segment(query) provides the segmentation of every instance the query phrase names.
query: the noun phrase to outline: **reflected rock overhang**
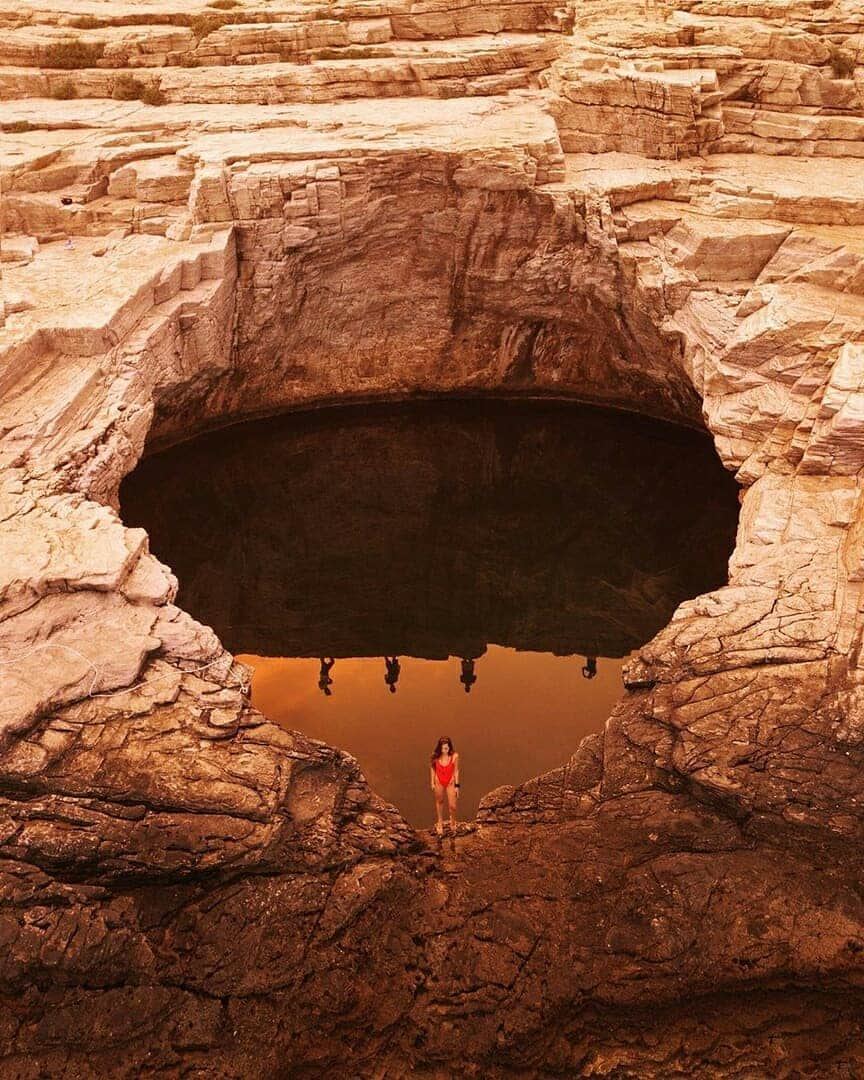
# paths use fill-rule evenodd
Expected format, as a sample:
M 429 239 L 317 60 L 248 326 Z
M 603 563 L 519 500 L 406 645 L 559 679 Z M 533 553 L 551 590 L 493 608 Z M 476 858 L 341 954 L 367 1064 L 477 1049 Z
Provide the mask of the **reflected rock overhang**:
M 452 401 L 334 411 L 326 416 L 295 416 L 233 427 L 148 458 L 125 483 L 121 493 L 125 520 L 147 525 L 155 552 L 177 571 L 181 584 L 180 601 L 236 652 L 289 656 L 480 656 L 489 643 L 562 655 L 622 657 L 655 635 L 681 601 L 723 583 L 737 519 L 736 485 L 718 463 L 708 440 L 692 432 L 610 411 L 552 403 Z

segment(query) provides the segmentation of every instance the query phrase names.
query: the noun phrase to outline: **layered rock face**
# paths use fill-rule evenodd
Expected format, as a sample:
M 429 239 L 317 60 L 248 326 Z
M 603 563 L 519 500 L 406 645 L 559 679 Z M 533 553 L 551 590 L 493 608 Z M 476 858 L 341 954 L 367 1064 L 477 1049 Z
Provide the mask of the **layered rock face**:
M 341 4 L 114 2 L 37 0 L 0 13 L 4 319 L 0 349 L 0 835 L 3 1076 L 368 1075 L 856 1076 L 864 1070 L 859 1004 L 864 927 L 858 854 L 862 835 L 861 468 L 864 463 L 864 172 L 860 6 L 842 1 L 679 0 L 674 4 Z M 322 403 L 456 392 L 585 398 L 706 427 L 743 488 L 739 534 L 728 586 L 685 603 L 627 671 L 627 691 L 604 730 L 551 775 L 487 796 L 477 831 L 440 857 L 369 789 L 351 757 L 272 725 L 248 706 L 247 674 L 212 633 L 174 605 L 176 580 L 117 514 L 118 483 L 150 446 L 248 415 Z

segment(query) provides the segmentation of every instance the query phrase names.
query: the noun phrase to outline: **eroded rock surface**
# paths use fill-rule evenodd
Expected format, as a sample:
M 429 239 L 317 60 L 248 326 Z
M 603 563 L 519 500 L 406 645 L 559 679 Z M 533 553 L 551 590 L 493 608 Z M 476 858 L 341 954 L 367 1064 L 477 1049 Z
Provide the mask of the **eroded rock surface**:
M 321 6 L 265 0 L 201 7 L 159 2 L 33 0 L 2 12 L 3 325 L 0 340 L 0 858 L 3 1075 L 367 1075 L 858 1076 L 864 1069 L 860 1015 L 864 941 L 859 852 L 862 835 L 861 469 L 864 464 L 864 15 L 847 0 L 678 0 L 670 4 L 362 3 Z M 604 730 L 551 775 L 487 796 L 476 831 L 439 854 L 372 793 L 349 756 L 278 728 L 249 707 L 247 675 L 211 632 L 173 605 L 177 581 L 117 515 L 117 488 L 146 448 L 238 417 L 316 403 L 456 392 L 572 396 L 706 426 L 743 487 L 739 536 L 727 587 L 685 603 L 627 671 L 627 691 Z

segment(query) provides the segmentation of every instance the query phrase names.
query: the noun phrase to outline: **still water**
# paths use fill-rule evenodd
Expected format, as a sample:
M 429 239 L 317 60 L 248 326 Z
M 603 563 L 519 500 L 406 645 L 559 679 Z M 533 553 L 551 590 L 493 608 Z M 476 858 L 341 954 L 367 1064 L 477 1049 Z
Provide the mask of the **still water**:
M 435 814 L 428 786 L 428 757 L 441 733 L 452 737 L 463 763 L 460 817 L 472 817 L 482 796 L 497 785 L 518 783 L 566 762 L 584 735 L 600 729 L 621 692 L 621 660 L 660 630 L 681 601 L 724 583 L 737 523 L 737 488 L 702 435 L 624 414 L 568 405 L 502 402 L 435 403 L 331 410 L 249 423 L 208 435 L 145 459 L 120 490 L 124 521 L 147 528 L 153 550 L 180 578 L 179 604 L 217 631 L 226 646 L 254 666 L 253 701 L 269 718 L 354 753 L 375 790 L 418 826 L 430 827 Z

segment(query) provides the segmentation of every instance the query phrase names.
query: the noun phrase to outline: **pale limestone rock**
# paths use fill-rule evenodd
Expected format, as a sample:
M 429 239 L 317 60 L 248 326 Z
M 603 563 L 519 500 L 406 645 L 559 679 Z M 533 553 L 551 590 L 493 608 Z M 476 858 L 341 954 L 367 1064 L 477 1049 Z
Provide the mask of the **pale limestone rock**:
M 119 198 L 131 198 L 146 202 L 180 202 L 185 203 L 188 197 L 192 178 L 192 171 L 182 169 L 176 158 L 153 158 L 129 164 L 113 172 L 109 180 L 107 191 L 109 195 Z
M 667 250 L 672 264 L 693 272 L 700 281 L 754 281 L 791 232 L 791 227 L 754 222 L 729 220 L 720 222 L 707 220 L 688 214 L 682 221 L 666 234 Z
M 453 181 L 458 188 L 472 189 L 485 189 L 494 191 L 515 190 L 531 188 L 534 184 L 537 172 L 537 161 L 525 152 L 515 149 L 511 151 L 496 151 L 466 156 L 458 168 L 454 170 Z
M 0 658 L 4 672 L 4 698 L 0 706 L 0 738 L 5 740 L 27 729 L 41 713 L 76 700 L 131 685 L 142 670 L 149 654 L 159 647 L 161 641 L 150 634 L 156 618 L 151 607 L 128 604 L 115 594 L 89 591 L 47 596 L 36 604 L 0 622 Z
M 145 550 L 147 536 L 141 529 L 125 529 L 112 511 L 74 496 L 60 496 L 43 500 L 27 514 L 11 516 L 0 525 L 0 559 L 4 567 L 4 580 L 0 595 L 0 620 L 32 606 L 39 598 L 53 592 L 94 589 L 109 592 L 118 589 Z
M 176 577 L 152 555 L 146 553 L 141 555 L 123 582 L 121 589 L 123 595 L 133 603 L 150 603 L 159 607 L 174 599 L 178 585 Z
M 840 349 L 836 362 L 832 368 L 819 410 L 802 457 L 801 471 L 809 473 L 858 476 L 864 465 L 864 344 L 847 343 Z
M 698 153 L 703 142 L 718 138 L 723 130 L 719 118 L 705 111 L 718 84 L 714 72 L 692 71 L 649 72 L 634 67 L 606 67 L 601 71 L 586 65 L 584 56 L 574 60 L 564 59 L 551 66 L 543 81 L 553 93 L 553 112 L 558 122 L 565 151 L 575 153 L 615 150 L 661 158 L 673 158 Z
M 52 1024 L 80 1029 L 57 1005 L 77 993 L 107 1032 L 116 1021 L 100 989 L 127 980 L 129 1069 L 248 1069 L 224 1039 L 224 1016 L 249 1035 L 248 1002 L 297 1012 L 321 1002 L 307 958 L 349 944 L 326 968 L 341 1010 L 341 972 L 360 951 L 401 972 L 413 932 L 423 944 L 410 968 L 430 979 L 442 1009 L 453 1003 L 435 952 L 445 938 L 478 975 L 461 1000 L 478 1002 L 492 1034 L 460 1005 L 449 1034 L 461 1067 L 483 1074 L 514 1053 L 545 1054 L 532 1035 L 550 1001 L 563 1018 L 554 1071 L 584 1069 L 565 1033 L 574 1002 L 656 1010 L 656 1002 L 740 995 L 782 983 L 845 993 L 859 981 L 857 878 L 847 863 L 864 835 L 860 751 L 864 426 L 864 183 L 860 4 L 803 0 L 691 0 L 646 6 L 595 0 L 573 9 L 545 3 L 242 4 L 240 10 L 158 3 L 87 3 L 89 62 L 66 69 L 37 67 L 82 13 L 48 0 L 29 0 L 15 16 L 0 13 L 2 122 L 4 319 L 0 341 L 0 720 L 4 741 L 0 847 L 18 876 L 1 883 L 24 913 L 4 939 L 4 986 L 29 985 L 20 1032 L 45 1032 L 41 986 L 52 985 Z M 689 601 L 628 666 L 628 692 L 604 729 L 551 774 L 486 798 L 467 863 L 418 876 L 406 853 L 421 841 L 368 788 L 349 757 L 270 724 L 247 707 L 248 677 L 209 630 L 173 604 L 178 583 L 116 513 L 118 483 L 149 447 L 249 414 L 352 397 L 498 390 L 573 395 L 694 423 L 699 407 L 721 457 L 744 487 L 738 538 L 727 587 Z M 357 1020 L 344 1043 L 373 1054 L 440 1025 L 411 984 L 379 1014 L 362 997 L 369 972 L 345 976 Z M 592 1068 L 699 1074 L 678 1027 L 653 1045 L 603 1032 Z M 291 1050 L 263 1063 L 255 1013 L 255 1070 L 319 1069 L 324 1012 L 291 1032 Z M 180 1005 L 133 998 L 136 990 L 188 993 L 196 1010 L 218 1005 L 219 1022 L 151 1035 Z M 124 74 L 160 86 L 168 105 L 110 99 Z M 141 924 L 153 896 L 190 888 L 180 909 Z M 286 956 L 249 952 L 303 927 Z M 42 1034 L 14 1052 L 52 1068 Z M 99 1069 L 75 1043 L 58 1069 Z M 770 1048 L 741 1068 L 769 1076 L 779 1060 Z M 382 1066 L 399 1076 L 417 1064 L 387 1049 Z M 69 918 L 56 947 L 49 920 Z M 519 864 L 520 896 L 503 887 Z M 283 997 L 296 976 L 305 1000 Z M 818 1070 L 834 1065 L 820 1041 Z
M 0 262 L 9 263 L 30 263 L 38 250 L 38 239 L 28 236 L 4 236 L 0 253 Z

